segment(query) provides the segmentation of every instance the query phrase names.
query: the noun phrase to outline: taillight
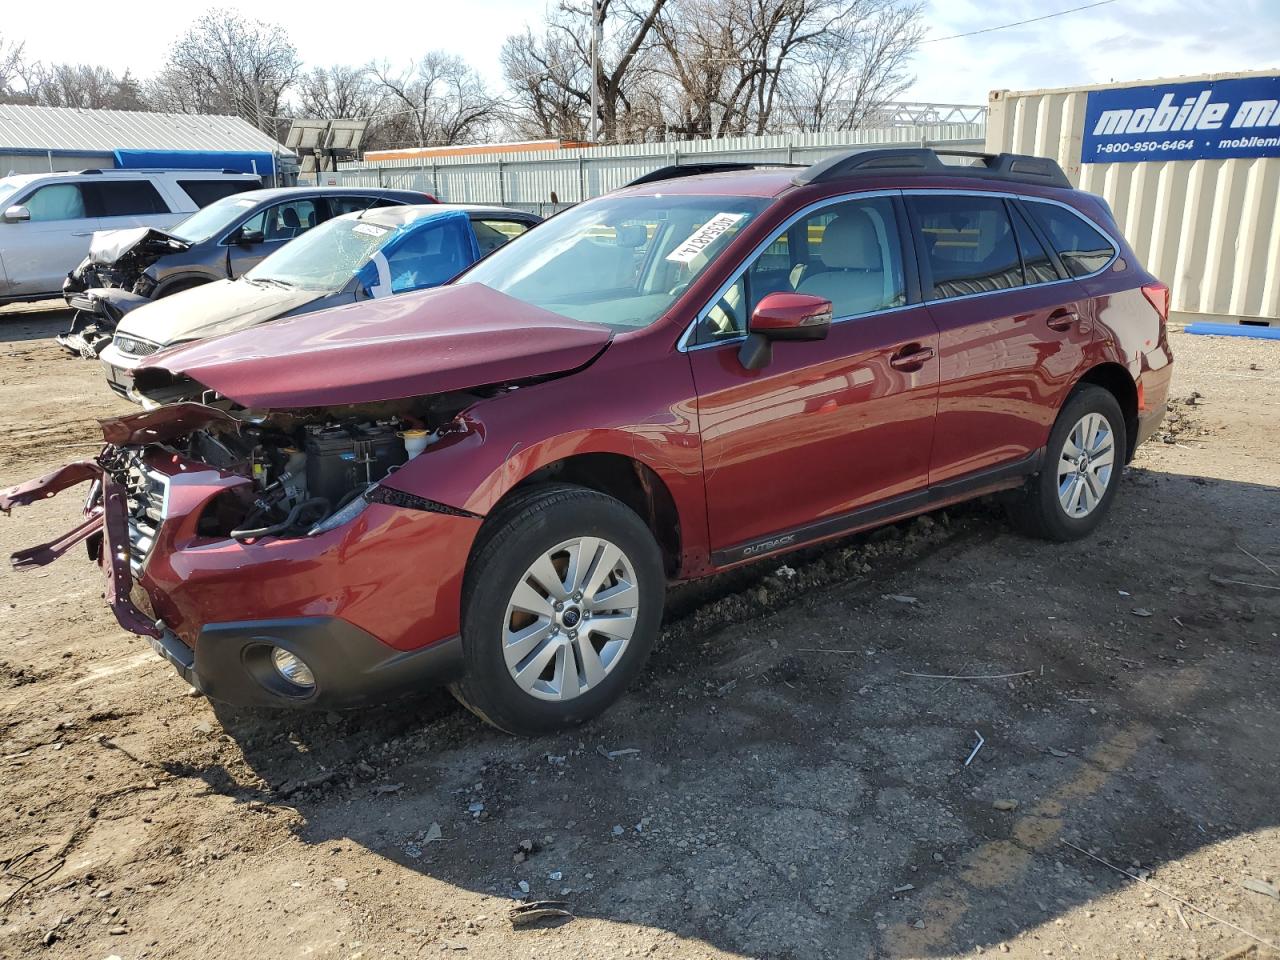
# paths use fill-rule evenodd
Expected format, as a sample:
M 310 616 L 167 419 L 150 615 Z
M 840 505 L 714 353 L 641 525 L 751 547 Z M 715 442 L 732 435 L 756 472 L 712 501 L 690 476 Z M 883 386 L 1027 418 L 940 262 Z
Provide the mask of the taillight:
M 437 203 L 439 202 L 435 196 L 431 194 L 427 193 L 422 193 L 428 203 Z
M 1142 286 L 1142 292 L 1157 312 L 1162 322 L 1167 322 L 1171 303 L 1171 290 L 1164 282 L 1156 281 Z

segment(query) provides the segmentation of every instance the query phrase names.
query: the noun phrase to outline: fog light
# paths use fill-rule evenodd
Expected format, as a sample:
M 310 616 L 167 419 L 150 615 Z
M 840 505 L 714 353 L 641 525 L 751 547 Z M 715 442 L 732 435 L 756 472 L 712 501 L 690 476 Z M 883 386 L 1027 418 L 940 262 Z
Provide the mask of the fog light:
M 313 672 L 301 659 L 291 652 L 280 647 L 272 647 L 272 662 L 277 672 L 287 681 L 295 686 L 308 690 L 315 687 L 316 683 Z

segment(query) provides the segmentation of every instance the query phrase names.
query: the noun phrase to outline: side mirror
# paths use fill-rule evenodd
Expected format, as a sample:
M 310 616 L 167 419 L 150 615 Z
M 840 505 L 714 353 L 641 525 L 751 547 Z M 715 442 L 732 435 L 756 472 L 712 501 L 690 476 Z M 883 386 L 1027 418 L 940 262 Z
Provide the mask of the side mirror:
M 232 238 L 234 243 L 241 246 L 248 246 L 264 242 L 265 238 L 262 231 L 248 231 L 241 229 L 236 231 Z
M 23 205 L 14 205 L 7 208 L 4 212 L 3 217 L 5 222 L 10 223 L 16 223 L 30 220 L 31 216 L 29 208 Z
M 833 315 L 832 301 L 806 294 L 785 292 L 775 292 L 765 296 L 756 307 L 750 320 L 749 334 L 738 355 L 744 367 L 750 370 L 762 369 L 772 361 L 772 343 L 776 340 L 808 341 L 825 339 L 829 332 Z

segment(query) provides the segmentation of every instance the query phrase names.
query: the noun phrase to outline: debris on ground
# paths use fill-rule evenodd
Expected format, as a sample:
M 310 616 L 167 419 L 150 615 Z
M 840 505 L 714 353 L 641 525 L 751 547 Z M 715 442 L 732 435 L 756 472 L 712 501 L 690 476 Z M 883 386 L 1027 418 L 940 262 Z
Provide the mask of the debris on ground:
M 574 919 L 574 915 L 568 910 L 566 901 L 535 901 L 514 905 L 509 912 L 509 917 L 512 927 L 517 928 L 531 926 L 548 919 Z
M 1008 812 L 1016 810 L 1019 805 L 1018 801 L 1013 799 L 996 799 L 992 805 L 996 811 Z

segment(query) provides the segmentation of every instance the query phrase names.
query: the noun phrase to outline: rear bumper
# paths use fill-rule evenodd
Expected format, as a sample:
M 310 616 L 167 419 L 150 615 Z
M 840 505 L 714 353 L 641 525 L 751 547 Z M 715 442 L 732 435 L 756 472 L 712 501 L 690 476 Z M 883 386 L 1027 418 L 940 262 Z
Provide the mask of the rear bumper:
M 1148 368 L 1143 371 L 1138 379 L 1139 403 L 1137 429 L 1130 452 L 1131 456 L 1139 445 L 1147 441 L 1156 433 L 1166 414 L 1172 378 L 1172 359 L 1168 359 L 1158 368 Z
M 191 685 L 212 699 L 236 705 L 315 709 L 345 708 L 384 702 L 402 694 L 447 683 L 461 676 L 463 664 L 461 641 L 456 636 L 413 651 L 394 651 L 362 629 L 335 617 L 302 617 L 293 619 L 246 621 L 206 625 L 193 650 L 169 630 L 150 640 L 152 647 Z M 271 659 L 272 647 L 281 647 L 303 660 L 316 678 L 315 687 L 305 690 L 292 685 L 274 669 Z

